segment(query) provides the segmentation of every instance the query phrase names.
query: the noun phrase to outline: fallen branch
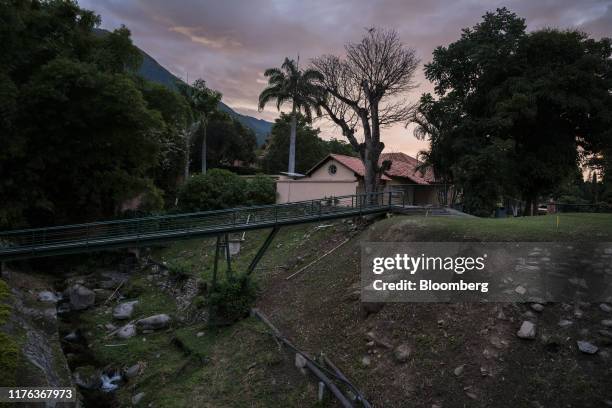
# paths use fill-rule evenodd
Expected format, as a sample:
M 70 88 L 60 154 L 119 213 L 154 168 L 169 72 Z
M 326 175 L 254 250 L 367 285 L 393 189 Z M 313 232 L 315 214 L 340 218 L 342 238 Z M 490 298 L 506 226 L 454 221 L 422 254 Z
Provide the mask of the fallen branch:
M 128 279 L 124 279 L 124 280 L 120 282 L 120 283 L 112 294 L 107 298 L 103 304 L 104 305 L 106 305 L 116 294 L 121 287 L 127 280 Z
M 272 324 L 262 312 L 255 308 L 251 310 L 252 314 L 258 318 L 272 330 L 272 334 L 281 342 L 297 353 L 303 356 L 306 362 L 306 366 L 330 391 L 338 400 L 344 408 L 353 408 L 352 404 L 349 400 L 339 389 L 336 385 L 318 366 L 307 354 L 299 350 L 291 343 L 287 339 L 283 337 L 279 330 Z
M 300 269 L 291 275 L 286 278 L 286 280 L 290 280 L 291 279 L 319 261 L 333 252 L 345 244 L 351 239 L 347 238 L 341 243 L 323 255 Z
M 111 337 L 124 327 L 130 324 L 132 324 L 137 320 L 131 320 L 131 321 L 119 327 L 107 334 L 104 338 L 107 339 Z
M 126 343 L 123 343 L 119 344 L 109 344 L 103 345 L 106 347 L 116 347 L 125 346 L 128 344 Z

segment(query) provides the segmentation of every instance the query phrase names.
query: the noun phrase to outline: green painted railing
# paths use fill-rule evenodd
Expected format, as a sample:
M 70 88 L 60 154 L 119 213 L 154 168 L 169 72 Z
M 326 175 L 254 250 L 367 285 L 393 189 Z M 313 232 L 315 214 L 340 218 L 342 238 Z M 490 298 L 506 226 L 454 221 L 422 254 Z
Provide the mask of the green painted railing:
M 391 206 L 404 204 L 404 195 L 400 192 L 381 192 L 374 193 L 325 198 L 291 203 L 234 208 L 222 210 L 118 220 L 42 228 L 0 232 L 0 261 L 94 251 L 104 249 L 134 247 L 201 236 L 317 221 L 327 219 L 341 218 L 364 214 L 388 211 Z

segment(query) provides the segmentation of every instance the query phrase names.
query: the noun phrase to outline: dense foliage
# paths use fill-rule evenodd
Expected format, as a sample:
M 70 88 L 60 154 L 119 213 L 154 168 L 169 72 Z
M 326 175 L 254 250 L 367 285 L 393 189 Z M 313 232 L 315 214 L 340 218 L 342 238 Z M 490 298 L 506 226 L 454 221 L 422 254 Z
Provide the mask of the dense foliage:
M 334 139 L 328 141 L 324 140 L 319 137 L 319 129 L 312 128 L 306 118 L 297 114 L 296 161 L 295 170 L 299 173 L 304 173 L 330 153 L 341 154 L 355 156 L 356 153 L 351 146 L 346 142 Z M 277 174 L 286 170 L 287 168 L 290 139 L 291 116 L 281 113 L 281 116 L 275 121 L 262 162 L 263 169 L 269 174 Z
M 213 323 L 231 323 L 247 316 L 256 299 L 257 293 L 257 287 L 253 281 L 247 276 L 242 275 L 238 277 L 231 276 L 224 280 L 220 281 L 207 299 L 207 303 L 211 308 L 212 315 L 210 321 Z
M 193 212 L 229 208 L 247 205 L 270 204 L 274 203 L 276 196 L 274 181 L 270 177 L 258 176 L 250 180 L 241 177 L 236 174 L 224 169 L 212 169 L 204 175 L 200 174 L 192 176 L 182 187 L 179 194 L 179 206 L 181 211 Z
M 232 166 L 236 164 L 244 166 L 251 164 L 255 161 L 255 151 L 257 142 L 255 134 L 236 119 L 225 113 L 219 112 L 209 120 L 206 131 L 207 147 L 207 162 L 209 168 L 214 168 L 222 166 Z M 196 170 L 201 168 L 201 147 L 204 139 L 203 130 L 196 133 L 192 143 L 193 148 L 192 151 L 191 160 L 192 170 Z
M 154 181 L 165 189 L 175 177 L 177 135 L 176 128 L 184 125 L 186 106 L 171 92 L 140 80 L 134 73 L 141 60 L 141 53 L 132 44 L 129 32 L 125 27 L 103 35 L 93 31 L 100 21 L 94 13 L 79 8 L 75 1 L 5 1 L 0 4 L 0 83 L 0 173 L 0 227 L 73 222 L 115 216 L 121 211 L 122 203 L 143 194 L 159 198 L 160 191 L 155 189 Z
M 535 206 L 540 196 L 551 193 L 574 176 L 579 160 L 585 156 L 599 153 L 612 145 L 612 64 L 610 60 L 612 45 L 610 39 L 594 40 L 577 31 L 548 29 L 527 33 L 524 19 L 503 8 L 484 16 L 482 22 L 471 28 L 464 29 L 460 39 L 446 47 L 438 47 L 434 52 L 432 62 L 425 66 L 426 77 L 434 83 L 436 98 L 430 94 L 423 95 L 415 119 L 418 125 L 417 136 L 430 140 L 430 148 L 424 155 L 441 180 L 454 183 L 463 191 L 465 208 L 474 214 L 488 215 L 501 197 L 518 197 Z

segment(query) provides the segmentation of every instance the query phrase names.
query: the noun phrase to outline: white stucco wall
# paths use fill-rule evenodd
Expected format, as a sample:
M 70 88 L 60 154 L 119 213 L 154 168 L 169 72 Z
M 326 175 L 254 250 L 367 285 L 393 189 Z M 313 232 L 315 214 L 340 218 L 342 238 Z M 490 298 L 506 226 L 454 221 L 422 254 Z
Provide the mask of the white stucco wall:
M 281 176 L 277 182 L 277 203 L 283 203 L 308 200 L 334 196 L 339 196 L 356 194 L 358 181 L 353 172 L 335 160 L 329 160 L 310 176 L 295 180 L 285 176 Z M 330 174 L 329 168 L 332 164 L 336 166 L 336 174 Z

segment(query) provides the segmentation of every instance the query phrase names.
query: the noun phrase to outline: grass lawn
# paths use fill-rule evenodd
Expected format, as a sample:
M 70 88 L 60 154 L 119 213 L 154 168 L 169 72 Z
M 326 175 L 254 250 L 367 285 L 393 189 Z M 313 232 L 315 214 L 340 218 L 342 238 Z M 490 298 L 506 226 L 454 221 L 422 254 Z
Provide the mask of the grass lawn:
M 420 241 L 563 241 L 593 241 L 600 242 L 612 239 L 612 214 L 563 213 L 555 215 L 498 219 L 490 218 L 460 217 L 437 217 L 405 216 L 393 217 L 376 224 L 374 228 L 378 230 L 384 230 L 389 228 L 405 230 L 411 228 L 411 240 Z

